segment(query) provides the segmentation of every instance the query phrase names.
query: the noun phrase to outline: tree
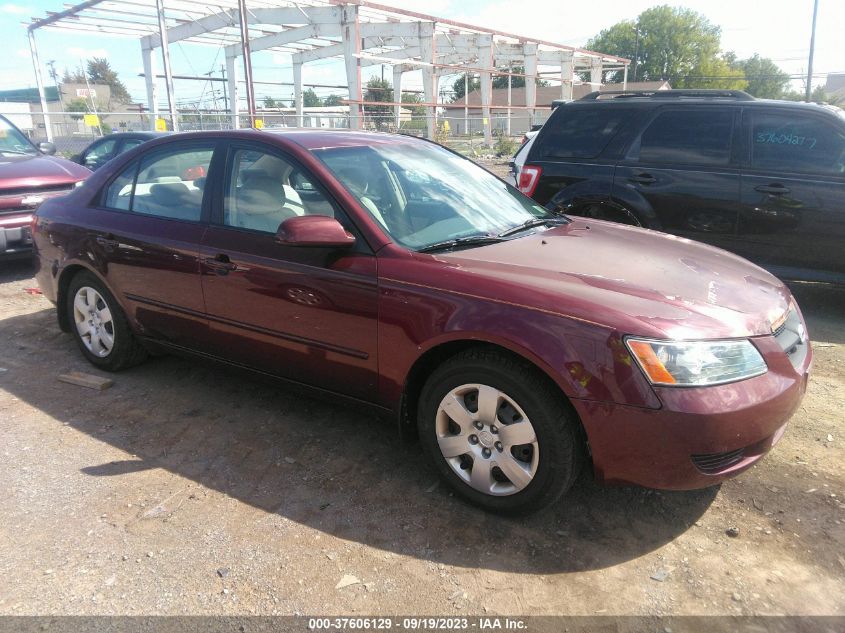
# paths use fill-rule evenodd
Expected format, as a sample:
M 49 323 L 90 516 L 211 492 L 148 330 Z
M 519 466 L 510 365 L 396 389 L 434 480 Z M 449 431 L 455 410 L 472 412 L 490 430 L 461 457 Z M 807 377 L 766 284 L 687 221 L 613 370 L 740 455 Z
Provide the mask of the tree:
M 822 85 L 818 85 L 812 90 L 810 101 L 814 103 L 825 103 L 842 107 L 844 106 L 842 98 L 832 95 L 828 95 Z M 799 92 L 794 90 L 788 90 L 780 97 L 785 100 L 800 102 L 805 101 L 805 94 L 803 91 Z
M 741 69 L 744 73 L 747 84 L 746 91 L 759 98 L 781 99 L 787 91 L 790 81 L 789 75 L 783 71 L 770 59 L 761 57 L 757 54 L 745 60 L 730 59 L 733 56 L 726 56 L 732 68 Z
M 389 82 L 378 77 L 373 77 L 367 82 L 364 97 L 364 102 L 393 102 L 393 90 Z M 365 115 L 371 118 L 376 128 L 380 129 L 388 125 L 392 120 L 392 106 L 386 105 L 364 105 L 364 111 Z
M 86 83 L 86 77 L 84 73 L 81 68 L 73 69 L 75 71 L 71 72 L 65 67 L 62 78 L 62 83 Z
M 418 93 L 411 93 L 407 92 L 401 94 L 401 102 L 404 104 L 417 104 L 422 102 L 422 96 Z M 426 114 L 425 106 L 420 105 L 409 108 L 412 116 L 422 116 Z
M 701 88 L 744 88 L 746 84 L 742 70 L 731 68 L 727 60 L 720 54 L 720 27 L 712 24 L 702 15 L 691 10 L 664 5 L 647 9 L 639 15 L 636 21 L 622 21 L 601 32 L 587 42 L 586 48 L 631 59 L 637 63 L 637 80 L 644 81 L 666 80 L 674 87 Z M 621 82 L 621 70 L 611 76 L 610 81 Z
M 323 105 L 323 103 L 321 99 L 315 92 L 312 88 L 308 88 L 307 90 L 303 91 L 302 95 L 303 103 L 303 107 L 319 107 Z
M 263 106 L 268 109 L 284 107 L 282 101 L 277 101 L 273 98 L 269 96 L 265 96 L 263 100 Z
M 452 89 L 454 94 L 453 98 L 453 102 L 463 101 L 465 92 L 465 77 L 468 84 L 468 91 L 471 92 L 480 89 L 480 81 L 477 77 L 467 74 L 459 77 L 453 82 Z
M 64 109 L 66 112 L 77 113 L 86 113 L 90 111 L 89 105 L 85 99 L 81 98 L 75 98 L 65 104 Z M 80 120 L 83 118 L 83 114 L 72 114 L 71 118 L 75 120 Z
M 327 96 L 323 101 L 323 105 L 329 107 L 334 107 L 342 105 L 342 100 L 343 98 L 339 95 L 333 94 Z
M 125 86 L 119 78 L 116 71 L 112 70 L 107 59 L 103 58 L 93 58 L 87 61 L 87 72 L 88 80 L 93 84 L 102 84 L 110 87 L 111 96 L 110 100 L 120 104 L 126 104 L 130 102 L 131 98 Z
M 452 89 L 454 95 L 453 102 L 458 102 L 463 100 L 464 96 L 464 75 L 462 75 L 453 82 Z M 509 75 L 494 75 L 492 83 L 493 89 L 506 89 L 508 86 Z M 512 88 L 521 88 L 525 86 L 526 78 L 522 76 L 510 76 Z M 470 76 L 468 83 L 470 92 L 480 89 L 480 80 L 476 77 Z M 508 72 L 518 74 L 525 74 L 525 69 L 521 66 L 515 66 L 511 69 L 505 68 L 499 68 L 499 72 Z M 535 80 L 537 86 L 547 86 L 549 82 L 539 79 Z

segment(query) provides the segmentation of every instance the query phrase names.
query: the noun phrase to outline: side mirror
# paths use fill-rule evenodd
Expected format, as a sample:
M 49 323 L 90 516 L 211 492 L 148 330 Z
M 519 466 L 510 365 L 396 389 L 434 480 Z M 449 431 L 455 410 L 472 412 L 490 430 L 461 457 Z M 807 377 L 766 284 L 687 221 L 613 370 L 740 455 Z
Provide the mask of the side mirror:
M 337 220 L 331 217 L 318 215 L 307 215 L 289 218 L 282 222 L 276 234 L 276 241 L 281 244 L 291 246 L 300 246 L 338 248 L 351 247 L 355 242 L 355 237 L 343 228 Z
M 55 154 L 56 150 L 55 145 L 51 142 L 45 142 L 47 141 L 38 143 L 38 148 L 40 152 L 47 155 L 51 155 Z

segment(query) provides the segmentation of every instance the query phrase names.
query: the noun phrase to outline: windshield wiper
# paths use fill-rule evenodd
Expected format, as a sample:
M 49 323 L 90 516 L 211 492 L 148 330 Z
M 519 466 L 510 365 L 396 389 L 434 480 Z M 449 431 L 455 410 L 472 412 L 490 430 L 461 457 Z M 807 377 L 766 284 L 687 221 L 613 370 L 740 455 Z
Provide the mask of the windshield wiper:
M 499 238 L 505 238 L 520 232 L 536 227 L 552 224 L 566 224 L 570 222 L 569 218 L 561 217 L 551 217 L 549 218 L 535 218 L 528 220 L 520 225 L 507 230 L 498 235 Z
M 477 235 L 446 240 L 432 244 L 419 249 L 416 252 L 424 253 L 445 250 L 463 246 L 472 246 L 495 243 L 503 241 L 501 236 Z
M 34 155 L 36 152 L 29 152 L 21 150 L 5 148 L 0 149 L 0 153 L 3 153 L 19 155 Z

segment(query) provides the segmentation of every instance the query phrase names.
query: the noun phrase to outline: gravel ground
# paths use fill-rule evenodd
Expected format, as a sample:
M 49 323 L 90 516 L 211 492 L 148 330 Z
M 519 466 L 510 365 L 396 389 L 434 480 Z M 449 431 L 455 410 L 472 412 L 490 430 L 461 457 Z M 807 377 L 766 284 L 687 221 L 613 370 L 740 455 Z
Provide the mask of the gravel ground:
M 718 488 L 682 493 L 599 487 L 585 474 L 559 506 L 519 521 L 485 514 L 452 497 L 413 445 L 402 445 L 392 427 L 349 409 L 305 397 L 275 383 L 198 362 L 163 356 L 115 376 L 114 387 L 100 392 L 58 382 L 56 376 L 71 369 L 97 374 L 82 358 L 70 336 L 59 332 L 52 307 L 43 297 L 25 292 L 35 284 L 28 264 L 1 263 L 0 272 L 0 414 L 0 614 L 444 614 L 845 615 L 845 452 L 845 289 L 801 284 L 793 288 L 808 318 L 817 358 L 808 394 L 780 444 L 758 466 Z

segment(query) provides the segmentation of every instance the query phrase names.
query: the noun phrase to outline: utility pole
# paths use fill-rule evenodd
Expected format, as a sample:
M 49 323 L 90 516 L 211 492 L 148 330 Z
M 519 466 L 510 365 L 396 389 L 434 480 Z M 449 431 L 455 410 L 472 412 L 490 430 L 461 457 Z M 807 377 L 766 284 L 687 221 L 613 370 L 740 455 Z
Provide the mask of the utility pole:
M 46 64 L 49 68 L 48 75 L 52 78 L 55 87 L 57 91 L 57 96 L 60 106 L 60 111 L 62 114 L 62 125 L 65 125 L 64 114 L 64 107 L 62 93 L 59 87 L 58 78 L 58 74 L 55 68 L 55 60 L 49 60 Z
M 229 110 L 228 98 L 227 89 L 226 74 L 225 65 L 221 65 L 221 76 L 223 80 L 222 86 L 223 88 L 223 103 L 224 111 L 228 112 Z
M 814 5 L 812 23 L 811 37 L 809 54 L 807 78 L 805 95 L 805 99 L 808 103 L 811 99 L 812 89 L 813 67 L 815 40 L 816 26 L 819 0 L 814 0 Z
M 638 67 L 638 60 L 639 38 L 639 25 L 637 22 L 634 27 L 635 33 L 635 47 L 633 65 L 633 81 L 636 82 L 637 81 Z

